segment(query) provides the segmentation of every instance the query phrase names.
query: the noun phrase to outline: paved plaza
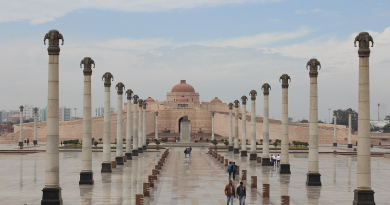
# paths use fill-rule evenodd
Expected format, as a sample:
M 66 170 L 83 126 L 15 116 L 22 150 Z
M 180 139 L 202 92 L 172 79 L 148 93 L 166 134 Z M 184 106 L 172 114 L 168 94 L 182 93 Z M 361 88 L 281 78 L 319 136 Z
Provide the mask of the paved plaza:
M 290 204 L 296 205 L 313 204 L 351 204 L 353 199 L 353 191 L 356 187 L 356 156 L 327 154 L 319 154 L 322 187 L 306 187 L 305 183 L 308 164 L 308 153 L 290 153 L 291 175 L 279 175 L 278 167 L 264 167 L 255 161 L 248 161 L 249 157 L 242 157 L 226 151 L 220 151 L 221 155 L 240 166 L 240 170 L 247 170 L 247 178 L 244 182 L 248 190 L 246 204 L 280 204 L 281 189 L 287 189 L 290 197 Z M 60 182 L 64 204 L 81 204 L 85 205 L 112 204 L 135 204 L 135 194 L 142 194 L 142 183 L 147 182 L 147 177 L 158 161 L 163 151 L 149 150 L 139 156 L 127 161 L 124 166 L 119 166 L 110 173 L 100 173 L 101 166 L 102 152 L 92 152 L 95 185 L 78 185 L 81 162 L 81 152 L 76 151 L 60 152 Z M 170 153 L 158 177 L 155 187 L 151 192 L 151 197 L 146 200 L 147 204 L 155 205 L 162 204 L 180 205 L 185 204 L 201 205 L 206 204 L 226 204 L 226 198 L 224 194 L 224 188 L 228 182 L 228 175 L 223 164 L 207 154 L 206 149 L 194 148 L 191 158 L 184 158 L 183 147 L 170 148 Z M 45 153 L 39 152 L 31 154 L 0 154 L 0 160 L 2 167 L 0 174 L 1 204 L 40 204 L 44 185 Z M 390 188 L 386 180 L 389 176 L 390 166 L 390 160 L 382 157 L 372 157 L 372 182 L 375 193 L 375 200 L 377 204 L 387 204 Z M 270 186 L 270 199 L 262 198 L 262 182 L 268 177 Z M 250 189 L 251 177 L 257 175 L 257 189 Z M 238 184 L 240 180 L 235 180 L 234 185 Z M 239 204 L 236 198 L 234 203 Z

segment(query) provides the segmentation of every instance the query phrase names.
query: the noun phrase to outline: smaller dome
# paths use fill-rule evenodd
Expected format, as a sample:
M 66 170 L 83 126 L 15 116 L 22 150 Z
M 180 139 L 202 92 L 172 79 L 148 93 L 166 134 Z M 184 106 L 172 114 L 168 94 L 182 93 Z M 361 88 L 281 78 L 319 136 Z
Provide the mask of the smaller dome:
M 148 98 L 144 100 L 147 102 L 155 102 L 155 100 L 153 98 L 149 97 Z
M 223 102 L 219 99 L 217 98 L 219 97 L 216 97 L 212 100 L 210 101 L 213 103 L 221 103 Z
M 186 97 L 182 96 L 175 101 L 177 102 L 187 102 L 188 101 Z

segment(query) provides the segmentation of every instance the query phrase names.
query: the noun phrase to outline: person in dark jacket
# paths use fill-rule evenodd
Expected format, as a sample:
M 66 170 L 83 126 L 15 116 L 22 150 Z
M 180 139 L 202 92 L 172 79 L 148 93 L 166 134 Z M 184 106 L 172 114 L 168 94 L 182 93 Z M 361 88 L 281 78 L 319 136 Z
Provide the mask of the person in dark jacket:
M 233 171 L 233 169 L 232 162 L 230 162 L 227 167 L 227 170 L 229 174 L 229 181 L 231 179 L 231 175 Z
M 229 205 L 229 200 L 231 203 L 231 205 L 233 205 L 233 199 L 234 199 L 236 195 L 234 185 L 233 185 L 231 180 L 229 180 L 229 184 L 227 185 L 226 186 L 224 191 L 226 196 L 227 196 L 227 205 Z
M 233 176 L 233 180 L 235 180 L 235 178 L 237 170 L 237 166 L 236 166 L 234 161 L 232 166 Z
M 246 192 L 245 185 L 244 187 L 243 182 L 240 182 L 240 186 L 237 187 L 236 193 L 237 197 L 239 200 L 239 205 L 245 205 Z

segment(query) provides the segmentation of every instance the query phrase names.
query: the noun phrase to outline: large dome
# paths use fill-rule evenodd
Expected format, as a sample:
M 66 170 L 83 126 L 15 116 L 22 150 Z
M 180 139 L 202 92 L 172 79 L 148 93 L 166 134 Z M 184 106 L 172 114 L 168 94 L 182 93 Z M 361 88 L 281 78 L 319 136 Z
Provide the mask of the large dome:
M 155 102 L 155 100 L 153 98 L 149 97 L 148 98 L 144 100 L 147 102 Z
M 212 100 L 210 101 L 213 103 L 221 103 L 223 102 L 219 99 L 217 98 L 219 97 L 216 97 Z
M 186 84 L 186 80 L 181 80 L 180 84 L 175 85 L 172 89 L 171 92 L 195 92 L 195 91 L 194 87 L 188 84 Z

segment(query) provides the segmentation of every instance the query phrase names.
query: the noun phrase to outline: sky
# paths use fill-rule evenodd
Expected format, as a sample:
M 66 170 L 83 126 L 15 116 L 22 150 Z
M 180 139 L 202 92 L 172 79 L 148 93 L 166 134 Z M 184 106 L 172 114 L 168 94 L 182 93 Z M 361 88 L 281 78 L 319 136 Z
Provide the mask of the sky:
M 116 108 L 117 98 L 114 84 L 121 82 L 143 99 L 150 97 L 163 102 L 173 86 L 184 79 L 199 92 L 201 101 L 208 102 L 217 97 L 227 104 L 246 95 L 253 89 L 257 91 L 256 114 L 263 115 L 263 97 L 261 86 L 265 83 L 270 83 L 270 118 L 281 119 L 281 84 L 278 77 L 286 73 L 291 77 L 289 92 L 289 116 L 296 120 L 309 118 L 309 72 L 305 67 L 310 58 L 317 58 L 322 66 L 318 76 L 318 104 L 319 120 L 329 122 L 329 109 L 358 109 L 358 54 L 353 42 L 359 32 L 368 31 L 376 44 L 371 48 L 370 67 L 370 81 L 371 119 L 378 119 L 378 102 L 380 118 L 390 115 L 390 68 L 390 1 L 382 0 L 365 1 L 361 0 L 325 0 L 321 1 L 303 0 L 112 0 L 69 0 L 65 1 L 45 0 L 0 0 L 0 49 L 1 81 L 0 110 L 17 110 L 20 105 L 33 105 L 37 107 L 45 107 L 47 103 L 47 90 L 48 60 L 47 47 L 43 43 L 44 35 L 51 29 L 58 29 L 66 39 L 60 53 L 60 105 L 77 109 L 77 116 L 82 118 L 83 92 L 83 73 L 79 62 L 85 57 L 91 57 L 96 63 L 92 76 L 92 109 L 104 104 L 104 89 L 101 77 L 106 72 L 111 72 L 114 77 L 110 104 Z

